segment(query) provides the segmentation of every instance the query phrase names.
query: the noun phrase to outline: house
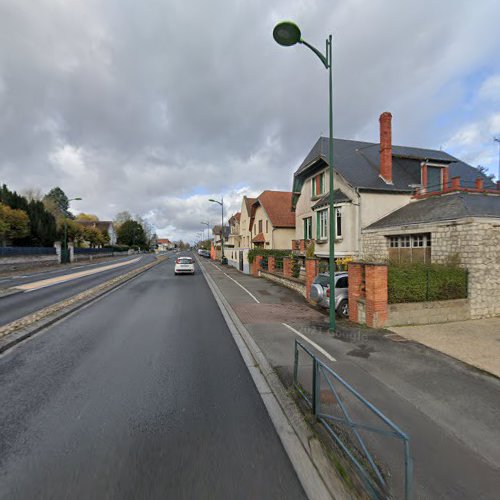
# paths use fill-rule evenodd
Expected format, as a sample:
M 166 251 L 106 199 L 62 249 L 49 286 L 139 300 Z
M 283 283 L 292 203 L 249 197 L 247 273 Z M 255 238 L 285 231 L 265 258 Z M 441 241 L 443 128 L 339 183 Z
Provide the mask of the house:
M 163 251 L 167 251 L 173 249 L 175 246 L 169 239 L 165 238 L 158 238 L 157 241 L 157 249 L 159 252 Z
M 252 236 L 250 228 L 250 219 L 252 206 L 256 199 L 243 196 L 242 200 L 241 209 L 239 213 L 238 228 L 238 238 L 233 238 L 234 246 L 225 253 L 229 264 L 248 274 L 250 272 L 248 258 L 248 252 L 251 248 L 251 240 Z
M 78 224 L 85 227 L 90 227 L 98 229 L 102 233 L 108 235 L 110 245 L 116 245 L 117 240 L 117 236 L 113 221 L 93 221 L 77 220 Z
M 226 253 L 228 263 L 246 273 L 250 272 L 248 253 L 252 248 L 277 249 L 291 249 L 292 241 L 295 236 L 295 215 L 291 208 L 292 192 L 274 191 L 266 190 L 256 198 L 243 197 L 239 219 L 239 238 L 234 240 L 240 246 L 229 247 Z
M 380 143 L 372 143 L 350 140 L 334 139 L 334 164 L 335 250 L 336 260 L 341 259 L 357 258 L 363 255 L 363 245 L 362 230 L 388 214 L 414 201 L 417 196 L 424 196 L 451 186 L 452 177 L 461 176 L 462 187 L 474 187 L 477 177 L 481 178 L 486 188 L 494 188 L 493 183 L 476 169 L 443 151 L 402 146 L 393 146 L 392 141 L 392 114 L 385 112 L 380 115 Z M 292 208 L 295 212 L 296 223 L 294 249 L 303 255 L 309 241 L 315 241 L 314 253 L 317 257 L 327 259 L 329 255 L 329 173 L 328 163 L 329 139 L 321 136 L 294 174 Z
M 240 237 L 240 223 L 241 213 L 237 212 L 230 217 L 228 221 L 229 230 L 229 234 L 227 242 L 227 247 L 232 248 L 239 247 Z
M 251 206 L 249 222 L 250 240 L 252 248 L 276 249 L 291 249 L 293 240 L 295 236 L 295 214 L 292 208 L 292 192 L 274 191 L 266 190 L 258 196 Z
M 500 296 L 500 184 L 494 189 L 485 189 L 483 180 L 479 179 L 474 188 L 463 187 L 458 178 L 454 178 L 453 186 L 426 195 L 409 204 L 394 211 L 363 229 L 362 233 L 364 254 L 364 258 L 390 259 L 397 262 L 445 263 L 449 261 L 456 261 L 468 270 L 468 294 L 471 318 L 480 318 L 500 315 L 500 304 L 498 300 Z
M 219 260 L 222 258 L 222 237 L 224 242 L 225 247 L 229 236 L 230 230 L 228 226 L 224 225 L 223 230 L 221 225 L 215 225 L 212 230 L 213 235 L 212 246 L 212 251 L 211 253 L 214 259 Z

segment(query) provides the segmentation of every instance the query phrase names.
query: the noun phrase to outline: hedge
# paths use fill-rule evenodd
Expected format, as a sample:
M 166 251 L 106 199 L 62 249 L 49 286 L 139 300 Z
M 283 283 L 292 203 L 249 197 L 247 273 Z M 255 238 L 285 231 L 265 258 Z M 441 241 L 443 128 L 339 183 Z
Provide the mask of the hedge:
M 291 252 L 290 250 L 279 250 L 267 249 L 255 248 L 248 251 L 248 260 L 250 264 L 253 262 L 256 256 L 262 256 L 266 258 L 266 260 L 269 256 L 278 257 L 285 257 L 290 256 Z
M 412 264 L 391 264 L 388 268 L 388 303 L 395 303 L 433 301 L 467 298 L 467 270 L 454 265 L 442 264 L 424 264 L 414 263 Z

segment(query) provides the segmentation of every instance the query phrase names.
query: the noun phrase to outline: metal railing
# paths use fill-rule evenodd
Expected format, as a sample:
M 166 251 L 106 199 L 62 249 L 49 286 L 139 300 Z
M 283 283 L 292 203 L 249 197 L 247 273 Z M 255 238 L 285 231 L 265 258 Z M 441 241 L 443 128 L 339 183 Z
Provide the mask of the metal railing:
M 382 499 L 394 497 L 402 497 L 408 500 L 412 498 L 413 465 L 410 453 L 410 445 L 409 438 L 403 431 L 334 371 L 320 360 L 300 342 L 295 339 L 294 360 L 294 388 L 310 407 L 317 420 L 323 425 L 354 467 L 362 484 L 371 498 Z M 402 469 L 401 486 L 396 494 L 388 483 L 387 476 L 395 477 L 394 470 L 385 471 L 374 454 L 370 449 L 373 444 L 369 437 L 373 435 L 395 438 L 402 445 L 403 450 L 395 465 L 395 469 Z M 306 353 L 311 365 L 311 370 L 309 374 L 310 392 L 299 381 L 299 358 L 300 352 Z M 390 447 L 384 442 L 383 451 Z

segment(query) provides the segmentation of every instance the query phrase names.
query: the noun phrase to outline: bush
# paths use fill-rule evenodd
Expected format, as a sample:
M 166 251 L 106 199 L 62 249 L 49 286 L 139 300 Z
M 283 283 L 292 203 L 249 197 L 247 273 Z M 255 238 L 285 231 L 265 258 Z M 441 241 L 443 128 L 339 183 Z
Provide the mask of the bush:
M 467 298 L 467 270 L 452 264 L 426 264 L 415 263 L 411 264 L 391 264 L 388 268 L 388 303 L 417 302 Z
M 273 256 L 276 258 L 280 257 L 289 256 L 291 252 L 290 250 L 277 250 L 267 249 L 255 248 L 248 251 L 248 260 L 250 264 L 252 264 L 256 256 L 262 256 L 266 258 L 266 262 L 269 256 Z

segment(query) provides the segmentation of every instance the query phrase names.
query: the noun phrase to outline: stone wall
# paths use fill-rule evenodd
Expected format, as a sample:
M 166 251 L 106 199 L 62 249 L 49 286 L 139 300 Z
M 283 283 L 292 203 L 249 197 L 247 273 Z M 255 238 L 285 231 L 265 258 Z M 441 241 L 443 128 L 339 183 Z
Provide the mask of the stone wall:
M 277 283 L 291 289 L 296 291 L 305 297 L 306 297 L 306 284 L 301 280 L 289 277 L 286 277 L 279 273 L 272 273 L 260 270 L 260 275 L 261 277 Z
M 374 230 L 363 232 L 363 258 L 368 259 L 376 255 L 379 259 L 388 257 L 388 249 L 386 236 L 422 233 L 431 233 L 431 258 L 433 263 L 442 263 L 456 259 L 461 266 L 468 269 L 468 292 L 470 315 L 472 319 L 500 316 L 500 220 L 491 218 L 471 218 L 453 222 L 412 225 L 411 227 Z
M 428 324 L 439 323 L 450 321 L 460 321 L 470 319 L 470 305 L 468 299 L 455 299 L 455 300 L 409 303 L 393 304 L 389 304 L 388 309 L 388 318 L 385 326 Z
M 59 263 L 59 257 L 56 255 L 43 255 L 35 256 L 37 255 L 16 256 L 0 257 L 0 271 L 8 271 L 13 270 L 33 267 L 54 265 Z

